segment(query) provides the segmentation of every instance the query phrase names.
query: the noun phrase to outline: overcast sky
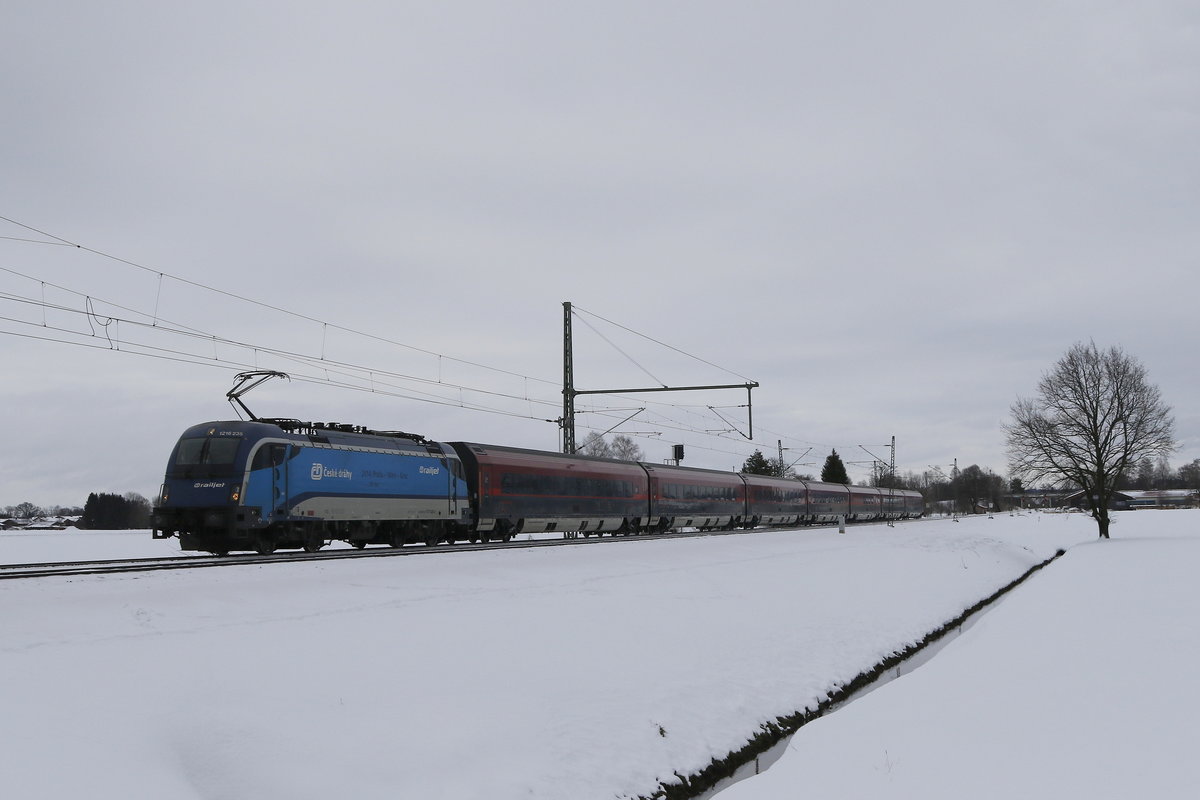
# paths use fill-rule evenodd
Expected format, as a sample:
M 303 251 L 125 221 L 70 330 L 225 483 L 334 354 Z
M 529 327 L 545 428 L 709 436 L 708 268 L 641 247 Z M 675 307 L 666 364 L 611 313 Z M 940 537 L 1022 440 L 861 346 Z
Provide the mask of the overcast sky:
M 1200 276 L 1200 10 L 1186 2 L 782 2 L 106 3 L 9 0 L 0 37 L 0 217 L 0 303 L 0 399 L 6 431 L 0 453 L 0 504 L 81 505 L 90 491 L 156 493 L 172 443 L 189 424 L 234 416 L 224 396 L 239 368 L 277 368 L 293 374 L 245 397 L 256 415 L 346 422 L 454 439 L 558 449 L 561 406 L 563 301 L 581 308 L 574 325 L 576 386 L 583 389 L 755 382 L 752 434 L 744 391 L 580 398 L 579 436 L 621 424 L 656 462 L 683 442 L 689 465 L 733 469 L 757 448 L 815 473 L 832 447 L 851 463 L 884 457 L 893 435 L 899 472 L 975 464 L 1006 472 L 1002 428 L 1010 409 L 1075 341 L 1120 345 L 1143 362 L 1177 415 L 1178 465 L 1200 457 L 1200 376 L 1195 366 Z

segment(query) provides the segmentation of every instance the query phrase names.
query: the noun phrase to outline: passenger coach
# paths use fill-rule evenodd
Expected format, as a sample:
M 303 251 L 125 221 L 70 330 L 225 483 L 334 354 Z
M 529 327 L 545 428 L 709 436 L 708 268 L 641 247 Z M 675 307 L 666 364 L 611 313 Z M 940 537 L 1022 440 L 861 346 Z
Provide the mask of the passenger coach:
M 592 533 L 630 533 L 646 527 L 649 510 L 647 473 L 638 463 L 474 443 L 455 442 L 450 444 L 465 465 L 473 491 L 470 500 L 478 536 L 484 541 L 494 538 L 508 540 L 514 533 L 554 531 Z

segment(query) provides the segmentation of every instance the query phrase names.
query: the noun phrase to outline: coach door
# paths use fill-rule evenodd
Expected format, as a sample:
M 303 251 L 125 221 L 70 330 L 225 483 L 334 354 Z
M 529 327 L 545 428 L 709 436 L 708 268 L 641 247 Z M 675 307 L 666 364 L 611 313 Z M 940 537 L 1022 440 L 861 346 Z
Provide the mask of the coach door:
M 444 460 L 447 484 L 448 512 L 449 518 L 457 520 L 460 516 L 460 503 L 465 499 L 459 497 L 458 489 L 461 484 L 463 466 L 457 458 L 447 456 Z
M 272 515 L 285 518 L 289 515 L 288 500 L 288 451 L 291 445 L 283 444 L 270 444 L 270 457 L 272 465 Z
M 264 443 L 255 451 L 241 504 L 245 506 L 258 509 L 263 519 L 268 522 L 277 515 L 287 513 L 283 507 L 286 503 L 288 483 L 287 468 L 288 445 L 284 443 Z

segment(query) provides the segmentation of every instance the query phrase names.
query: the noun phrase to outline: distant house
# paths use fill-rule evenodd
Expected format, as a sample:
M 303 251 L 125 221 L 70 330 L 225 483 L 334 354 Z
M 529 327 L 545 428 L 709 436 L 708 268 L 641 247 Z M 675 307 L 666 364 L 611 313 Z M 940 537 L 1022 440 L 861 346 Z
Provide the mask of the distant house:
M 36 531 L 59 531 L 78 526 L 78 517 L 52 516 L 54 517 L 40 517 L 29 519 L 6 518 L 0 521 L 0 529 L 5 530 Z
M 1198 503 L 1198 494 L 1196 490 L 1184 489 L 1170 490 L 1133 491 L 1127 493 L 1130 497 L 1130 508 L 1179 508 L 1196 507 Z
M 60 518 L 52 518 L 40 517 L 30 521 L 24 528 L 26 530 L 64 530 L 66 526 Z

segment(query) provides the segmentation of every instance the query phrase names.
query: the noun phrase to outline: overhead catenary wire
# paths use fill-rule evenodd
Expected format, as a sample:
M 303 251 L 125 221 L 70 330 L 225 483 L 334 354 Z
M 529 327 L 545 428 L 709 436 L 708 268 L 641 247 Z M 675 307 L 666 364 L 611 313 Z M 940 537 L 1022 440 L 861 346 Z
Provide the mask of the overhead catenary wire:
M 521 373 L 441 353 L 332 322 L 196 281 L 88 246 L 0 214 L 0 219 L 46 238 L 0 236 L 4 240 L 36 245 L 72 248 L 152 275 L 156 282 L 153 311 L 149 313 L 80 292 L 7 267 L 0 270 L 41 284 L 44 299 L 40 300 L 0 293 L 0 299 L 37 304 L 43 313 L 43 328 L 68 336 L 90 336 L 81 332 L 50 325 L 44 317 L 47 310 L 85 315 L 90 325 L 101 325 L 104 343 L 74 342 L 59 337 L 0 331 L 18 337 L 112 350 L 178 362 L 240 370 L 259 368 L 258 359 L 261 353 L 325 371 L 325 377 L 303 374 L 297 380 L 532 420 L 544 420 L 533 411 L 533 405 L 556 407 L 559 400 L 529 395 L 528 383 L 560 388 L 557 381 Z M 320 356 L 312 356 L 207 333 L 160 316 L 164 282 L 169 280 L 323 327 Z M 326 338 L 331 329 L 439 359 L 437 380 L 326 359 Z M 521 396 L 441 381 L 442 360 L 524 380 L 527 386 Z M 658 409 L 646 425 L 714 440 L 732 439 L 720 433 L 707 435 L 701 422 L 688 422 L 662 413 L 662 408 L 692 416 L 689 408 L 708 408 L 640 399 L 636 402 Z M 214 349 L 212 357 L 130 340 L 131 328 L 148 328 L 175 336 L 187 335 L 211 343 Z M 746 380 L 741 374 L 578 306 L 576 310 L 690 359 Z M 462 400 L 463 392 L 507 400 L 518 399 L 529 405 L 531 413 L 520 413 Z M 85 298 L 85 311 L 47 302 L 44 293 L 46 286 Z M 437 385 L 457 391 L 457 400 L 378 379 L 380 375 L 398 381 Z M 746 456 L 745 447 L 768 445 L 742 439 L 735 451 L 691 442 L 688 447 L 719 453 Z M 251 361 L 238 361 L 219 357 L 216 347 L 240 348 L 254 355 Z M 664 383 L 584 319 L 586 325 L 659 384 Z M 96 313 L 96 301 L 134 316 L 130 317 Z M 615 414 L 601 408 L 590 410 L 595 416 L 617 419 Z M 0 316 L 5 321 L 29 325 L 27 321 Z M 120 337 L 116 334 L 124 323 L 126 330 Z M 100 338 L 92 328 L 90 338 Z M 583 424 L 587 429 L 604 430 Z M 799 440 L 787 435 L 789 442 Z
M 739 373 L 687 352 L 681 349 L 634 330 L 573 304 L 572 309 L 577 312 L 581 311 L 614 326 L 682 355 L 714 368 L 736 376 L 749 383 L 754 381 Z
M 358 375 L 369 381 L 378 379 L 380 375 L 392 378 L 515 400 L 528 399 L 554 408 L 556 401 L 532 399 L 519 395 L 445 383 L 415 376 L 322 358 L 318 358 L 269 346 L 225 338 L 189 329 L 177 329 L 169 327 L 160 320 L 158 324 L 104 315 L 103 319 L 89 306 L 85 311 L 56 305 L 52 309 L 65 313 L 85 315 L 91 325 L 93 321 L 106 331 L 109 326 L 124 322 L 127 326 L 151 331 L 156 334 L 172 335 L 236 349 L 268 354 L 299 364 L 314 366 L 349 379 Z M 126 340 L 123 344 L 200 358 L 197 354 Z M 43 326 L 64 334 L 98 337 L 95 327 L 88 333 L 58 326 Z M 22 324 L 31 324 L 27 321 L 11 317 L 0 317 L 0 320 Z M 111 337 L 105 334 L 110 349 L 118 349 Z M 423 393 L 430 397 L 445 398 L 431 393 Z M 256 366 L 237 361 L 242 366 Z M 24 302 L 37 302 L 25 298 Z M 0 293 L 0 300 L 7 296 Z M 225 360 L 218 357 L 210 360 Z
M 461 399 L 461 392 L 478 393 L 503 399 L 519 399 L 528 404 L 554 408 L 558 400 L 537 398 L 526 391 L 519 395 L 445 383 L 424 378 L 318 358 L 263 345 L 223 338 L 192 329 L 173 329 L 161 318 L 157 324 L 135 319 L 105 316 L 103 321 L 109 324 L 124 322 L 128 328 L 147 331 L 159 335 L 178 336 L 252 354 L 252 359 L 235 359 L 218 355 L 202 355 L 177 348 L 149 344 L 127 336 L 120 343 L 95 330 L 85 331 L 53 325 L 37 326 L 62 335 L 58 337 L 6 331 L 0 333 L 24 338 L 105 350 L 119 349 L 123 353 L 181 363 L 238 371 L 261 368 L 260 356 L 269 355 L 303 367 L 317 367 L 324 372 L 324 377 L 288 368 L 298 382 L 321 385 L 510 417 L 549 422 L 553 421 L 532 411 L 521 413 Z M 703 428 L 704 417 L 670 404 L 642 399 L 638 402 L 684 413 L 699 419 L 691 423 L 664 415 L 660 410 L 648 409 L 652 416 L 644 424 L 675 433 L 701 435 L 710 440 L 724 440 L 745 444 L 744 440 L 724 435 L 727 431 L 710 432 Z M 458 390 L 459 397 L 455 398 L 398 386 L 383 378 L 414 382 Z M 688 446 L 694 450 L 736 456 L 742 461 L 749 455 L 745 447 L 723 448 L 691 441 Z M 86 311 L 59 305 L 47 304 L 52 310 L 99 319 L 93 310 Z M 600 418 L 623 420 L 616 414 L 623 409 L 594 408 L 586 410 Z M 0 294 L 0 298 L 41 305 L 37 299 Z M 0 315 L 0 321 L 33 326 L 30 321 Z M 584 429 L 608 432 L 612 427 L 583 424 Z M 72 341 L 61 336 L 102 341 Z M 752 441 L 749 445 L 766 446 Z
M 24 240 L 32 243 L 72 247 L 137 269 L 155 276 L 157 280 L 155 309 L 152 315 L 139 312 L 118 304 L 110 304 L 118 308 L 158 321 L 158 305 L 161 299 L 162 283 L 164 277 L 198 288 L 265 308 L 322 326 L 322 339 L 321 358 L 324 358 L 326 337 L 329 327 L 349 333 L 436 357 L 439 363 L 439 374 L 443 359 L 531 381 L 558 386 L 555 381 L 521 374 L 472 361 L 442 354 L 344 326 L 329 323 L 311 316 L 257 300 L 232 292 L 178 276 L 146 266 L 137 262 L 77 243 L 58 235 L 8 217 L 0 215 L 0 219 L 53 240 Z M 719 369 L 725 369 L 712 363 L 607 319 L 589 311 L 594 317 L 686 356 Z M 6 268 L 1 268 L 13 274 L 35 280 L 31 276 Z M 639 364 L 638 366 L 658 382 L 662 383 Z M 63 287 L 55 287 L 67 291 L 74 291 Z M 632 361 L 628 354 L 616 348 Z M 467 387 L 462 387 L 472 391 L 478 391 Z
M 378 383 L 365 386 L 342 380 L 336 380 L 294 371 L 290 373 L 297 382 L 330 387 L 492 414 L 512 418 L 546 422 L 555 421 L 530 413 L 520 413 L 411 391 L 407 393 Z M 129 355 L 234 372 L 260 368 L 259 363 L 216 357 L 202 357 L 192 353 L 135 342 L 125 341 L 119 352 Z M 744 439 L 717 434 L 707 434 L 701 429 L 688 425 L 673 423 L 658 418 L 645 421 L 648 425 L 677 433 L 701 435 L 709 441 L 727 441 L 739 445 L 728 449 L 691 440 L 688 445 L 691 450 L 735 457 L 736 462 L 743 462 L 750 454 L 748 448 L 769 446 L 758 441 L 746 443 Z M 73 341 L 52 336 L 1 330 L 2 335 L 104 351 L 113 351 L 106 340 L 103 344 L 92 341 Z M 93 335 L 51 326 L 47 330 L 90 339 L 99 338 Z M 557 401 L 522 398 L 529 402 L 555 407 Z M 619 419 L 615 414 L 603 409 L 592 412 L 598 416 Z M 605 429 L 598 426 L 583 424 L 582 428 L 599 432 Z M 30 322 L 0 316 L 0 321 L 15 321 L 25 325 Z M 634 438 L 649 439 L 649 436 L 633 434 Z
M 579 318 L 586 326 L 628 360 L 636 366 L 649 377 L 661 386 L 665 387 L 668 385 L 657 377 L 631 356 L 605 336 L 585 319 Z
M 145 324 L 146 326 L 181 335 L 191 334 L 206 341 L 216 347 L 219 343 L 228 346 L 252 349 L 256 352 L 272 353 L 280 357 L 310 361 L 313 357 L 276 348 L 221 337 L 192 327 L 168 320 L 159 316 L 158 302 L 161 296 L 161 281 L 165 273 L 159 272 L 155 274 L 158 284 L 156 295 L 156 308 L 152 315 L 119 303 L 94 297 L 58 284 L 48 284 L 59 290 L 82 298 L 86 307 L 84 312 L 65 306 L 59 305 L 51 306 L 57 310 L 70 313 L 85 313 L 94 335 L 93 322 L 100 323 L 106 332 L 109 324 L 124 322 L 131 325 Z M 106 315 L 102 323 L 92 304 L 97 301 L 111 307 L 148 319 L 150 323 L 141 323 L 137 320 Z M 421 377 L 333 362 L 350 368 L 389 374 L 398 379 L 428 383 L 435 382 Z M 677 420 L 673 424 L 655 423 L 659 426 L 686 433 L 704 432 L 705 428 L 687 424 Z M 455 384 L 447 384 L 449 387 L 464 391 L 512 399 L 514 395 Z M 31 281 L 41 280 L 24 272 L 1 266 L 0 270 Z M 322 343 L 321 356 L 315 360 L 323 362 L 329 361 L 325 356 L 325 332 L 329 327 L 322 322 Z M 533 402 L 548 406 L 557 405 L 557 400 L 527 398 Z M 528 382 L 551 383 L 548 381 L 528 376 L 521 376 L 526 382 L 526 398 L 528 394 Z M 9 299 L 36 304 L 37 300 L 8 294 Z M 663 408 L 675 408 L 674 404 L 649 401 L 641 401 Z M 436 383 L 441 384 L 440 369 L 443 357 L 438 354 L 439 377 Z M 110 350 L 117 347 L 110 337 L 106 337 Z M 599 415 L 613 417 L 598 409 L 593 412 Z M 451 357 L 446 357 L 461 363 L 474 363 Z M 435 398 L 440 402 L 446 402 L 445 398 L 428 395 Z M 498 370 L 510 375 L 517 374 L 504 370 Z M 534 414 L 529 416 L 534 419 L 542 419 Z M 476 405 L 476 410 L 485 410 Z M 122 259 L 122 263 L 132 263 Z M 43 309 L 49 306 L 43 303 Z M 257 363 L 250 366 L 258 367 Z M 65 333 L 68 329 L 61 329 Z
M 33 240 L 21 240 L 36 244 L 69 246 L 156 276 L 160 279 L 165 277 L 183 284 L 309 322 L 386 344 L 431 356 L 442 358 L 469 366 L 512 376 L 553 384 L 552 380 L 529 376 L 476 362 L 447 355 L 389 338 L 334 323 L 309 315 L 186 278 L 93 248 L 77 243 L 11 218 L 0 215 L 1 220 L 56 240 L 52 242 Z

